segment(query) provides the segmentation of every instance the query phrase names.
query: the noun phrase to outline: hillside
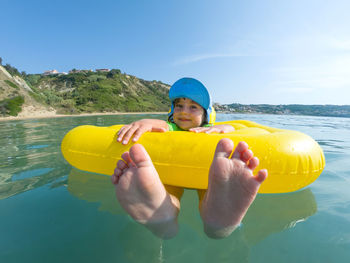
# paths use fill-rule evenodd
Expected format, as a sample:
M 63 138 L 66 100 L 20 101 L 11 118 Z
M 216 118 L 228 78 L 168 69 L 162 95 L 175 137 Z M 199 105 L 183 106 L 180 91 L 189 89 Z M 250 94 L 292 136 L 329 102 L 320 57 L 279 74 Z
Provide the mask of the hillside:
M 25 117 L 55 116 L 59 114 L 70 114 L 116 112 L 166 112 L 170 107 L 168 96 L 170 86 L 158 81 L 147 81 L 121 72 L 117 68 L 107 72 L 80 71 L 69 74 L 62 74 L 48 75 L 19 73 L 17 69 L 7 64 L 4 68 L 0 64 L 0 117 L 14 116 Z M 246 105 L 234 103 L 225 105 L 215 104 L 215 108 L 218 112 L 239 113 L 255 113 L 322 116 L 341 117 L 350 117 L 350 105 L 280 105 L 254 104 Z
M 215 109 L 219 112 L 232 113 L 253 113 L 274 114 L 297 115 L 324 116 L 333 117 L 350 117 L 350 105 L 302 105 L 298 104 L 282 105 L 253 104 L 248 105 L 233 103 L 234 104 L 219 105 L 215 105 Z
M 44 105 L 34 99 L 31 95 L 33 92 L 26 82 L 19 75 L 11 75 L 4 67 L 0 65 L 0 116 L 16 116 L 24 112 L 30 115 L 36 112 L 39 112 L 46 115 L 55 115 L 55 110 L 47 105 Z
M 94 72 L 74 73 L 66 75 L 55 75 L 51 76 L 33 75 L 27 75 L 26 80 L 33 91 L 32 95 L 37 101 L 50 106 L 56 109 L 58 113 L 67 113 L 72 114 L 86 112 L 111 112 L 120 111 L 124 112 L 149 111 L 167 111 L 171 105 L 168 96 L 169 86 L 160 82 L 154 81 L 146 81 L 130 75 L 123 74 L 118 70 L 112 70 L 109 72 Z
M 7 72 L 5 68 L 0 65 L 0 115 L 5 116 L 21 114 L 20 112 L 29 110 L 55 114 L 72 114 L 102 112 L 136 112 L 159 111 L 168 111 L 170 104 L 168 97 L 169 86 L 157 81 L 146 81 L 130 75 L 124 74 L 115 69 L 108 72 L 87 72 L 73 73 L 65 75 L 52 75 L 46 76 L 37 74 L 25 75 L 23 80 L 19 75 L 13 76 Z

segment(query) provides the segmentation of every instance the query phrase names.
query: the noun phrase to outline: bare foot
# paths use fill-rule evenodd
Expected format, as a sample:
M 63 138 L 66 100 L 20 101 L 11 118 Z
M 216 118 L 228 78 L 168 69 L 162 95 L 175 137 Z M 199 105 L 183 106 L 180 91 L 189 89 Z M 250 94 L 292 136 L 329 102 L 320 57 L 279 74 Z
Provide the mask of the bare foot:
M 253 175 L 253 170 L 258 166 L 259 162 L 258 158 L 253 156 L 252 151 L 248 149 L 248 145 L 244 142 L 239 142 L 230 159 L 229 157 L 233 150 L 233 142 L 228 139 L 222 139 L 217 146 L 213 161 L 209 173 L 209 180 L 208 189 L 205 194 L 201 203 L 200 210 L 201 215 L 204 225 L 204 230 L 209 237 L 216 238 L 221 238 L 230 235 L 234 229 L 238 226 L 246 213 L 249 207 L 255 198 L 261 183 L 267 178 L 267 170 L 260 170 L 256 176 Z
M 126 152 L 122 155 L 123 161 L 118 161 L 115 171 L 112 177 L 112 181 L 115 185 L 117 199 L 126 212 L 136 221 L 144 225 L 156 235 L 162 238 L 170 238 L 176 235 L 178 229 L 177 220 L 180 204 L 179 200 L 175 197 L 167 193 L 149 156 L 143 146 L 139 144 L 136 144 L 130 148 L 130 152 Z

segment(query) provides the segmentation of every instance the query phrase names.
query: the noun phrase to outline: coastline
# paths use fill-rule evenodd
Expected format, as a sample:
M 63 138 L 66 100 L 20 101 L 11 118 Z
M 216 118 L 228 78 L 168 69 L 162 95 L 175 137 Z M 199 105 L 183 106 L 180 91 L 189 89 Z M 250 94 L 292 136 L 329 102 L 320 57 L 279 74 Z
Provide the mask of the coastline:
M 44 113 L 40 112 L 36 114 L 14 116 L 2 117 L 0 117 L 0 122 L 7 121 L 17 120 L 38 119 L 52 118 L 73 117 L 96 116 L 111 115 L 126 115 L 151 114 L 166 114 L 169 112 L 105 112 L 97 113 L 99 112 L 94 113 L 90 113 L 72 114 L 68 115 L 62 114 L 57 114 L 52 112 L 48 112 Z

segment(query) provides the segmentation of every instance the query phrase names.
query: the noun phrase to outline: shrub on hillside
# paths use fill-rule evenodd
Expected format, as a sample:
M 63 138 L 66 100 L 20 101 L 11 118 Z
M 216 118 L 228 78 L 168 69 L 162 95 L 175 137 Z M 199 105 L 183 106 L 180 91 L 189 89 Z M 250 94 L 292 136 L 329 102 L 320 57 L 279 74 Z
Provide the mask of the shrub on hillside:
M 7 71 L 9 73 L 13 76 L 21 76 L 21 75 L 17 68 L 14 67 L 9 64 L 6 64 L 4 67 Z
M 18 96 L 0 101 L 0 113 L 4 116 L 9 115 L 13 116 L 17 116 L 20 111 L 21 113 L 22 108 L 21 107 L 24 102 L 24 97 L 22 96 Z
M 5 80 L 5 84 L 6 83 L 13 88 L 18 89 L 20 88 L 15 84 L 12 82 L 8 80 Z

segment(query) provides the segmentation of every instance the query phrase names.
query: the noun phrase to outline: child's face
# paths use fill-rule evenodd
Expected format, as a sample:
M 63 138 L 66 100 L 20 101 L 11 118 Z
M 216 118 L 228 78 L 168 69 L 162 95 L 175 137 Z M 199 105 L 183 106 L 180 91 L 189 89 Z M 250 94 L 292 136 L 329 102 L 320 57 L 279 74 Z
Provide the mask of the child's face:
M 199 127 L 200 127 L 203 121 L 204 111 L 204 109 L 198 104 L 190 99 L 184 98 L 180 98 L 174 101 L 174 108 L 173 119 L 175 124 L 179 127 L 184 130 L 188 130 L 192 128 Z

